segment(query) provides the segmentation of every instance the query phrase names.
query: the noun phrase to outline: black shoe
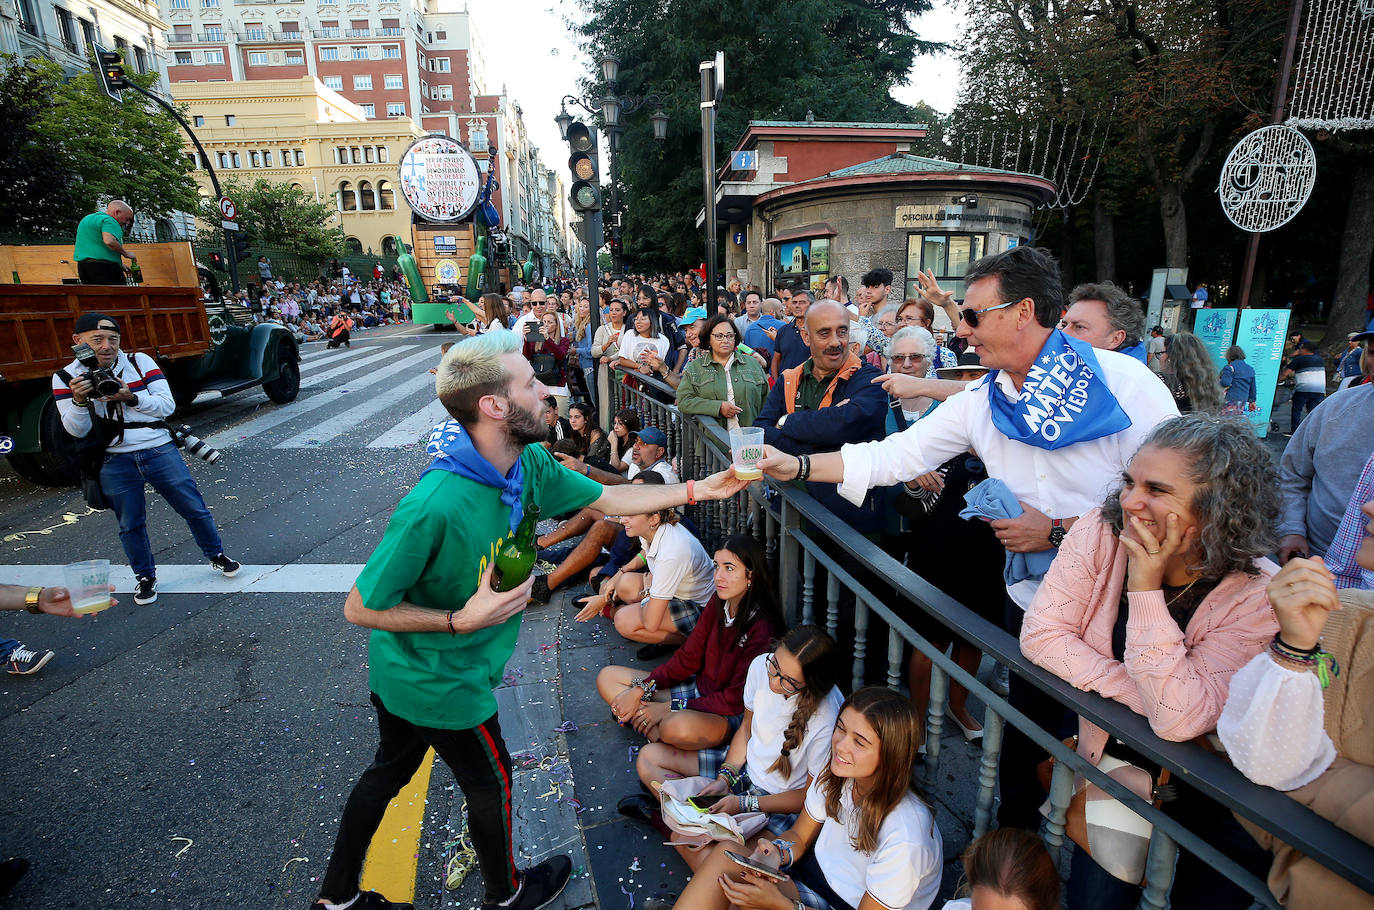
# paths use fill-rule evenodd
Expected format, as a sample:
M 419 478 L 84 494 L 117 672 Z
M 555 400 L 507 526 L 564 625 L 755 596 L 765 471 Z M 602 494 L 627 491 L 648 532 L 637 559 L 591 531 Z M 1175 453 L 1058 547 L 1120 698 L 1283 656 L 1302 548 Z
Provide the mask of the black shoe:
M 133 598 L 134 603 L 138 605 L 146 605 L 157 601 L 156 576 L 138 576 L 136 580 L 136 586 Z
M 0 862 L 0 897 L 7 895 L 13 887 L 26 873 L 29 867 L 29 861 L 21 857 L 11 857 Z
M 232 577 L 240 571 L 241 567 L 241 563 L 230 558 L 221 553 L 210 559 L 210 564 L 225 576 Z
M 646 661 L 654 660 L 672 653 L 679 646 L 664 643 L 646 644 L 636 651 L 636 656 L 639 660 Z
M 530 596 L 530 603 L 537 605 L 543 605 L 548 603 L 551 597 L 551 593 L 546 575 L 535 576 Z
M 483 900 L 482 908 L 500 908 L 504 910 L 539 910 L 549 905 L 562 893 L 571 876 L 572 864 L 569 856 L 557 855 L 524 871 L 518 893 L 507 903 Z
M 617 804 L 617 811 L 622 815 L 634 821 L 653 826 L 658 823 L 661 815 L 659 801 L 646 794 L 637 793 L 621 798 Z

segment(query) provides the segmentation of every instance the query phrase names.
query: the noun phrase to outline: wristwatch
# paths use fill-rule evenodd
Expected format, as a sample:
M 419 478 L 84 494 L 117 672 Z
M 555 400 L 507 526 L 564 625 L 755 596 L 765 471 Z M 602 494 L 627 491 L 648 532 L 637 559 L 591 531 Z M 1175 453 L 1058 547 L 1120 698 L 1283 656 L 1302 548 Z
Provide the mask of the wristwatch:
M 1052 547 L 1056 548 L 1060 547 L 1067 533 L 1067 529 L 1064 526 L 1062 519 L 1054 519 L 1048 537 L 1049 542 Z
M 782 429 L 788 416 L 790 416 L 790 412 L 789 414 L 784 414 L 780 416 L 775 425 L 776 429 Z
M 41 594 L 44 589 L 43 586 L 33 586 L 28 589 L 25 595 L 25 608 L 29 613 L 36 614 L 40 614 L 43 612 L 39 605 L 39 601 Z

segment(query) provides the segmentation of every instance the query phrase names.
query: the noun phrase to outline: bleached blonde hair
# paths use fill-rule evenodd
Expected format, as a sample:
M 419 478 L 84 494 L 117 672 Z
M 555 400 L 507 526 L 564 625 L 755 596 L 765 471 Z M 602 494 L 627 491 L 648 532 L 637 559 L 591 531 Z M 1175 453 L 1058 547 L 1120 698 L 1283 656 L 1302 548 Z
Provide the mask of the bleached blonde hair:
M 512 331 L 495 330 L 453 345 L 444 355 L 437 371 L 436 390 L 439 399 L 452 417 L 466 427 L 475 424 L 478 418 L 478 402 L 487 395 L 504 394 L 509 386 L 509 376 L 500 359 L 521 349 L 519 337 Z

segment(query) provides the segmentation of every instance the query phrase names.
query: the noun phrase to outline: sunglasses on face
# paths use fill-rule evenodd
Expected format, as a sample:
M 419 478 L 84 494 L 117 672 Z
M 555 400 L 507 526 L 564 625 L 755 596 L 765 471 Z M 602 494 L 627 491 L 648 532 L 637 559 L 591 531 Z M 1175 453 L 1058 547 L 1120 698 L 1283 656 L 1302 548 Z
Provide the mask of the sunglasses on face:
M 894 363 L 915 363 L 923 361 L 927 358 L 925 354 L 896 354 L 891 358 Z
M 959 311 L 960 318 L 972 328 L 976 328 L 978 326 L 981 314 L 1003 309 L 1013 306 L 1021 302 L 1021 299 L 1009 301 L 998 305 L 983 308 L 979 310 L 968 308 Z

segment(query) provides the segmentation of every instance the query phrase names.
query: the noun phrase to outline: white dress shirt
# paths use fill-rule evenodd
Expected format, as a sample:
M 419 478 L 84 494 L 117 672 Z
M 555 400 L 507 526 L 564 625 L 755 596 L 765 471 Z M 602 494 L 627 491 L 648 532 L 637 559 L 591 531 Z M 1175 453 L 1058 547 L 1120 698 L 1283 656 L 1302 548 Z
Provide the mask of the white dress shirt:
M 1132 424 L 1118 433 L 1048 451 L 1008 438 L 993 424 L 985 377 L 950 398 L 908 429 L 879 441 L 845 445 L 841 450 L 844 474 L 839 493 L 857 505 L 869 489 L 908 481 L 935 468 L 971 448 L 986 465 L 989 476 L 1002 480 L 1022 503 L 1054 518 L 1075 518 L 1100 505 L 1140 446 L 1157 424 L 1179 414 L 1172 395 L 1159 378 L 1137 359 L 1111 351 L 1095 350 L 1101 376 Z M 1013 600 L 1024 609 L 1028 608 L 1039 582 L 1027 579 L 1007 589 Z M 997 373 L 995 392 L 1014 402 L 1019 395 L 1006 371 Z

